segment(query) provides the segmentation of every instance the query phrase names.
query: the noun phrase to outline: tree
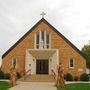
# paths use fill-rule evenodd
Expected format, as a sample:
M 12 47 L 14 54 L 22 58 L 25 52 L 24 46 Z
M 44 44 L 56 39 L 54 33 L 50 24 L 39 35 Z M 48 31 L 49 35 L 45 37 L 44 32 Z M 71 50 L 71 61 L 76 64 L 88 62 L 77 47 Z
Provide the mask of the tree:
M 81 51 L 85 57 L 86 59 L 86 63 L 87 67 L 89 70 L 90 72 L 90 43 L 86 45 L 85 44 Z

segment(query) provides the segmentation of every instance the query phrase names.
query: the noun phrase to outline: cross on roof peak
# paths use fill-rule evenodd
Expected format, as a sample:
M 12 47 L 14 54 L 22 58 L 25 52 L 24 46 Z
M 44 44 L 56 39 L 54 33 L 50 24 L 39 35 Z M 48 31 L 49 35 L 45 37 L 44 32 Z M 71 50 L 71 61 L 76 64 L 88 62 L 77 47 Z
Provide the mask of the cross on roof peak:
M 45 14 L 46 15 L 47 14 L 43 12 L 39 15 L 43 15 L 42 16 L 43 19 Z

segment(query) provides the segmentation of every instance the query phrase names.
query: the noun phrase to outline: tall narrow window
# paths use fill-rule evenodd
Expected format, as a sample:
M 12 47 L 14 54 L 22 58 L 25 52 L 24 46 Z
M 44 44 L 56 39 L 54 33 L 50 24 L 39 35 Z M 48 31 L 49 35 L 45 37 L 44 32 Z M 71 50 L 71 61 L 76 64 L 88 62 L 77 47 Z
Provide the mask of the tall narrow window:
M 47 31 L 43 30 L 39 31 L 37 34 L 36 32 L 35 39 L 35 48 L 40 49 L 50 48 L 50 35 Z
M 41 33 L 41 38 L 44 43 L 44 30 L 42 30 Z
M 36 48 L 39 48 L 39 33 L 37 33 L 36 36 Z
M 49 48 L 49 44 L 50 42 L 49 37 L 49 33 L 47 33 L 46 36 L 46 48 Z
M 40 44 L 41 48 L 44 48 L 44 42 L 45 44 L 44 38 L 45 40 L 44 30 L 41 30 L 41 46 Z
M 73 58 L 70 58 L 69 67 L 72 68 L 74 67 L 74 62 Z
M 13 58 L 12 62 L 12 66 L 15 67 L 16 65 L 16 58 Z

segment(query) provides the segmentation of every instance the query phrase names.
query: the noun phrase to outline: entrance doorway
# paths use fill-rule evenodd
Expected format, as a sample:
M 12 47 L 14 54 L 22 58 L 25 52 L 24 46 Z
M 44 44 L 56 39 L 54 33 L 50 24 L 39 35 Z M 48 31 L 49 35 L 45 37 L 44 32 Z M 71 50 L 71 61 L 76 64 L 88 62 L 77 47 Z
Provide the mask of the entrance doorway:
M 36 74 L 48 74 L 48 60 L 46 59 L 37 59 L 36 62 Z

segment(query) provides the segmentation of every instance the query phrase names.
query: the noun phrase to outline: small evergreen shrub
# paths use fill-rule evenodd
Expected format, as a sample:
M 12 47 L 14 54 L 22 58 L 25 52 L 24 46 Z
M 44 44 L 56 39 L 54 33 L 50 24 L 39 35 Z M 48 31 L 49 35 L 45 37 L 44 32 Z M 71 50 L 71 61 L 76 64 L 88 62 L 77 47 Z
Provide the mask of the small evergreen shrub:
M 89 81 L 89 79 L 88 74 L 84 73 L 80 76 L 80 81 Z
M 74 76 L 73 79 L 74 81 L 78 81 L 79 77 L 78 79 L 78 76 Z
M 0 79 L 4 79 L 4 73 L 0 68 Z
M 65 80 L 68 81 L 73 81 L 73 77 L 70 73 L 66 73 L 68 74 L 65 74 Z

